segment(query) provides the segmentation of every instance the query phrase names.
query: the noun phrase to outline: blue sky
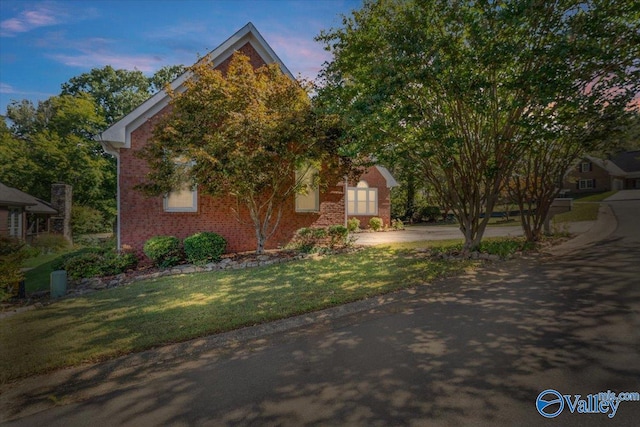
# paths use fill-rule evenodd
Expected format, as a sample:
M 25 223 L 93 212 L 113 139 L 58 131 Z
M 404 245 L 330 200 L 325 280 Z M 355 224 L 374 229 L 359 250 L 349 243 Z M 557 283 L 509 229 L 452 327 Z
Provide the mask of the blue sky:
M 137 69 L 149 75 L 163 66 L 177 64 L 191 65 L 201 56 L 215 48 L 248 22 L 252 22 L 293 74 L 314 79 L 322 64 L 331 57 L 314 38 L 322 30 L 340 25 L 342 15 L 360 7 L 362 0 L 235 0 L 68 0 L 48 1 L 0 0 L 0 114 L 4 114 L 11 100 L 29 99 L 36 103 L 60 92 L 60 85 L 75 76 L 106 65 L 132 70 Z

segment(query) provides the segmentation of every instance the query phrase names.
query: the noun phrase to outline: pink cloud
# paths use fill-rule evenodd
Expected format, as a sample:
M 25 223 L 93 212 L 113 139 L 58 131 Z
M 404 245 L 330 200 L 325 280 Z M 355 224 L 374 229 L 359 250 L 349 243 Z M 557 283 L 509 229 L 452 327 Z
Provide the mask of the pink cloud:
M 20 33 L 27 32 L 36 28 L 55 25 L 60 23 L 66 14 L 53 8 L 50 4 L 43 4 L 38 6 L 39 8 L 24 11 L 17 16 L 0 22 L 0 36 L 5 37 L 13 37 Z
M 304 78 L 315 79 L 324 62 L 331 59 L 331 54 L 323 49 L 322 45 L 312 40 L 308 40 L 297 37 L 288 37 L 284 35 L 272 34 L 266 34 L 265 38 L 279 57 L 294 75 L 300 73 Z

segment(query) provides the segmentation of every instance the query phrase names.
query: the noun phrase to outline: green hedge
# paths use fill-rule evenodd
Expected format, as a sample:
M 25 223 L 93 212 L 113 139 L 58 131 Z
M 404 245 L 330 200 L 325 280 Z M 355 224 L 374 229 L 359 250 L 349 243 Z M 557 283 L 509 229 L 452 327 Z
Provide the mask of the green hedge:
M 66 270 L 69 278 L 74 279 L 116 275 L 127 271 L 136 267 L 138 263 L 138 258 L 134 253 L 128 252 L 117 252 L 113 250 L 103 250 L 96 248 L 86 248 L 86 249 L 69 254 L 63 257 L 54 264 L 54 270 Z
M 179 239 L 173 236 L 156 236 L 147 240 L 144 245 L 143 250 L 146 256 L 150 258 L 158 267 L 165 268 L 176 265 L 184 259 L 182 250 Z
M 212 232 L 200 232 L 188 237 L 184 239 L 183 244 L 185 254 L 188 262 L 194 264 L 203 264 L 208 262 L 219 261 L 222 255 L 225 251 L 227 242 L 222 236 Z

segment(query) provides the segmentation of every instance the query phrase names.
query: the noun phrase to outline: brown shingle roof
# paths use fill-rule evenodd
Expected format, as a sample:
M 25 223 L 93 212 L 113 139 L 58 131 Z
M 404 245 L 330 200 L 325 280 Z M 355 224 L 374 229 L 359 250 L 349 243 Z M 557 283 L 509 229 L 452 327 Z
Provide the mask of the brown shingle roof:
M 615 164 L 621 169 L 626 172 L 640 172 L 640 150 L 636 151 L 632 151 L 622 152 L 615 155 L 611 158 L 611 162 Z
M 27 212 L 47 214 L 57 214 L 57 211 L 51 207 L 48 203 L 34 197 L 17 189 L 7 186 L 0 182 L 0 206 L 23 206 Z

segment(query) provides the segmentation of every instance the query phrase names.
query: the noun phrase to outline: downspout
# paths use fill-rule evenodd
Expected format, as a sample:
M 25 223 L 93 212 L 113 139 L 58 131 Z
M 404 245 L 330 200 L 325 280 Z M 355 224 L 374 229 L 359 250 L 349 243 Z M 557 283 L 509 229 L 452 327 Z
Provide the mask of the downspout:
M 347 227 L 348 225 L 348 178 L 349 177 L 345 176 L 344 181 L 344 226 Z

